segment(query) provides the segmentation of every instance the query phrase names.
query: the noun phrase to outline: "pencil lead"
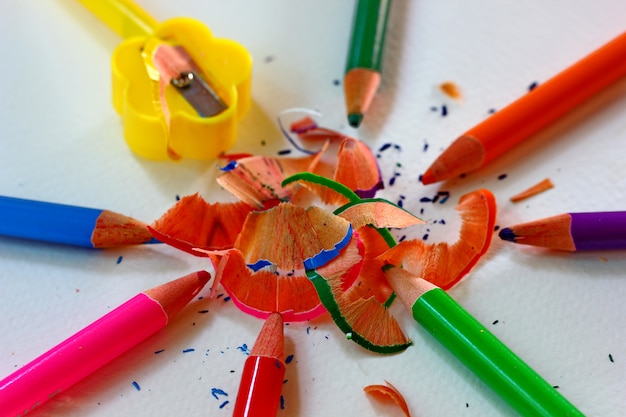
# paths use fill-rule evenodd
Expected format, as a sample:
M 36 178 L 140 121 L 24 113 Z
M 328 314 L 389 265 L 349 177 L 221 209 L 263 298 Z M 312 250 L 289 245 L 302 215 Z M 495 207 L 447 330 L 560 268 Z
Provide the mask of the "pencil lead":
M 516 236 L 511 228 L 502 228 L 499 233 L 499 237 L 503 240 L 513 242 L 517 241 L 516 240 Z
M 348 116 L 348 120 L 350 125 L 355 128 L 359 127 L 361 123 L 363 118 L 363 114 L 361 113 L 350 113 Z

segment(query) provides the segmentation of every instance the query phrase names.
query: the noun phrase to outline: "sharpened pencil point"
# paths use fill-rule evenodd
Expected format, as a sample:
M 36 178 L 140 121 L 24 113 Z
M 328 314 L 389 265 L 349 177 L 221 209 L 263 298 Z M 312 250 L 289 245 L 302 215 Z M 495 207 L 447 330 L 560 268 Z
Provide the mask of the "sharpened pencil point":
M 363 114 L 359 113 L 350 113 L 348 116 L 348 121 L 351 126 L 355 128 L 359 127 L 361 123 L 363 118 Z
M 512 229 L 508 228 L 502 228 L 499 233 L 499 237 L 503 240 L 513 242 L 515 242 L 516 237 Z
M 437 182 L 437 180 L 431 170 L 427 170 L 421 177 L 421 180 L 422 184 L 427 185 Z
M 282 360 L 284 355 L 284 339 L 283 320 L 280 313 L 274 312 L 266 320 L 251 351 L 251 356 L 261 356 L 270 357 Z

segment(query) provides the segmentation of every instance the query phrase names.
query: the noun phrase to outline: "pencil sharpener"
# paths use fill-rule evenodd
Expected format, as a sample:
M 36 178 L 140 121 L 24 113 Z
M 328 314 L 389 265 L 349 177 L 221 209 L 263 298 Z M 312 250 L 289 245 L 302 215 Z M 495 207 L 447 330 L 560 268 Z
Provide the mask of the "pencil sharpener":
M 132 37 L 121 43 L 115 50 L 112 57 L 112 101 L 116 112 L 122 116 L 125 142 L 140 157 L 156 160 L 187 158 L 205 160 L 214 158 L 231 148 L 236 139 L 238 122 L 247 112 L 250 106 L 252 58 L 246 49 L 235 41 L 214 37 L 208 27 L 194 19 L 182 17 L 168 20 L 158 26 L 151 37 Z M 168 126 L 164 128 L 163 114 L 159 113 L 155 104 L 155 81 L 149 77 L 142 53 L 144 46 L 153 38 L 183 47 L 225 107 L 216 115 L 202 116 L 173 85 L 164 90 L 169 105 Z

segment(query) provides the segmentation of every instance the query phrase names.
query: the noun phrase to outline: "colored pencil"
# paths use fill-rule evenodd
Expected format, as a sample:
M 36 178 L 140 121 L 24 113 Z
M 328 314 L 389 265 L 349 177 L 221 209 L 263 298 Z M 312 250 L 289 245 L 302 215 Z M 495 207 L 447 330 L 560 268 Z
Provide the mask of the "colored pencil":
M 488 163 L 559 118 L 592 96 L 626 75 L 626 31 L 619 36 L 549 80 L 533 89 L 525 95 L 472 128 L 455 140 L 433 163 L 422 176 L 422 184 L 429 184 L 448 179 L 458 175 L 474 171 Z
M 422 326 L 488 386 L 522 416 L 535 417 L 549 417 L 558 416 L 583 417 L 581 413 L 550 384 L 541 377 L 464 309 L 444 291 L 435 285 L 400 268 L 391 268 L 385 272 L 388 280 L 401 301 L 412 313 L 414 319 Z
M 592 212 L 590 213 L 567 213 L 541 219 L 501 229 L 499 235 L 502 240 L 509 241 L 516 243 L 568 251 L 626 249 L 626 212 Z
M 282 386 L 284 382 L 285 366 L 283 359 L 284 353 L 284 333 L 282 316 L 278 313 L 272 313 L 267 319 L 244 365 L 240 386 L 234 408 L 233 417 L 275 417 L 279 406 Z
M 0 381 L 0 409 L 3 416 L 19 416 L 28 414 L 32 410 L 84 378 L 164 327 L 178 314 L 209 280 L 210 274 L 204 271 L 199 271 L 143 292 L 121 305 L 32 361 L 4 379 Z
M 352 31 L 344 79 L 344 92 L 349 124 L 354 127 L 358 127 L 370 105 L 381 82 L 381 76 L 382 60 L 387 22 L 390 8 L 391 0 L 358 0 L 353 19 Z
M 0 235 L 92 248 L 103 248 L 148 243 L 157 243 L 148 229 L 145 223 L 121 214 L 106 210 L 0 196 Z

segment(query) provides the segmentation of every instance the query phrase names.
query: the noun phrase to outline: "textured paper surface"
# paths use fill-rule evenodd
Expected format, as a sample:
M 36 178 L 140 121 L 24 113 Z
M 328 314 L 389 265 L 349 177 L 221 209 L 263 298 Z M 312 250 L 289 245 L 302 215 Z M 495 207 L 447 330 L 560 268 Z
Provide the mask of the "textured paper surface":
M 254 57 L 252 110 L 242 122 L 235 152 L 261 152 L 270 155 L 290 147 L 274 123 L 278 111 L 295 106 L 322 111 L 321 125 L 364 139 L 375 151 L 387 142 L 402 146 L 379 153 L 387 188 L 379 195 L 402 203 L 431 223 L 411 232 L 431 240 L 455 238 L 454 204 L 462 194 L 482 186 L 493 190 L 499 202 L 498 225 L 505 226 L 567 211 L 626 210 L 626 80 L 618 84 L 481 171 L 442 185 L 421 186 L 417 176 L 462 132 L 526 92 L 532 82 L 540 83 L 625 30 L 619 1 L 397 1 L 393 4 L 384 61 L 382 86 L 360 130 L 349 129 L 345 118 L 342 87 L 334 82 L 342 79 L 353 8 L 352 1 L 160 1 L 140 1 L 142 6 L 159 20 L 187 15 L 205 22 L 217 36 L 234 39 L 246 46 Z M 108 209 L 151 222 L 175 203 L 175 197 L 198 192 L 211 202 L 232 199 L 215 185 L 216 161 L 151 162 L 133 156 L 123 141 L 121 120 L 110 105 L 110 55 L 121 40 L 75 1 L 10 1 L 0 3 L 0 46 L 3 51 L 0 90 L 0 194 Z M 496 237 L 487 255 L 450 294 L 463 305 L 588 416 L 617 417 L 626 409 L 625 252 L 555 253 L 504 243 Z M 42 407 L 34 416 L 231 416 L 247 345 L 250 349 L 263 323 L 240 312 L 230 300 L 196 300 L 173 325 Z M 1 378 L 139 292 L 209 265 L 207 261 L 161 245 L 97 252 L 0 237 L 0 374 Z M 286 327 L 286 353 L 294 357 L 287 367 L 282 416 L 378 416 L 384 410 L 364 395 L 362 386 L 389 381 L 404 394 L 414 416 L 514 416 L 511 410 L 414 323 L 399 304 L 393 308 L 415 344 L 404 353 L 388 357 L 370 354 L 347 340 L 328 318 Z M 507 198 L 548 176 L 556 187 L 516 205 Z M 462 104 L 445 97 L 436 87 L 444 81 L 454 81 L 464 93 Z M 419 202 L 443 189 L 451 193 L 446 204 Z M 446 225 L 432 223 L 445 218 Z

